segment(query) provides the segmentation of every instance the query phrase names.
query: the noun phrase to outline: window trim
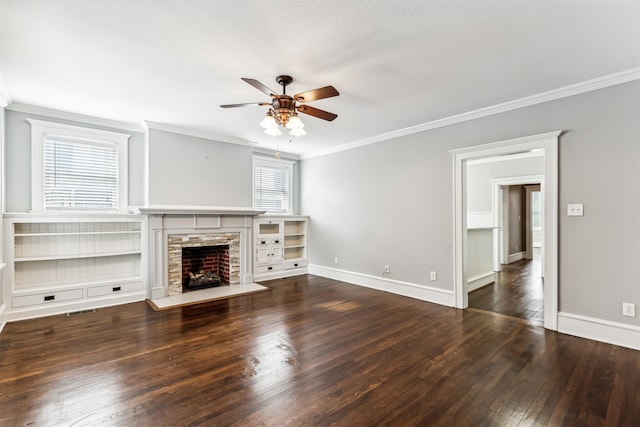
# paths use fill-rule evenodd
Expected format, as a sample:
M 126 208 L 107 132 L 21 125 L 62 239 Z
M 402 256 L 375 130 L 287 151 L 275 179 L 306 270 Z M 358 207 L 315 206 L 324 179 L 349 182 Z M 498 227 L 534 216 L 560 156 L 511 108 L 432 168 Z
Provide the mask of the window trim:
M 270 159 L 259 156 L 253 156 L 252 179 L 252 205 L 254 209 L 263 209 L 256 207 L 256 168 L 261 166 L 286 170 L 288 175 L 288 180 L 289 186 L 288 191 L 287 210 L 286 212 L 272 211 L 266 211 L 267 214 L 276 215 L 291 215 L 293 210 L 293 167 L 295 163 L 294 161 L 279 159 Z
M 31 212 L 82 212 L 123 213 L 127 212 L 128 206 L 128 145 L 130 134 L 121 133 L 39 120 L 27 119 L 31 126 Z M 118 202 L 117 211 L 107 210 L 95 210 L 79 209 L 75 210 L 46 208 L 44 192 L 44 142 L 46 136 L 50 136 L 117 145 L 118 149 Z

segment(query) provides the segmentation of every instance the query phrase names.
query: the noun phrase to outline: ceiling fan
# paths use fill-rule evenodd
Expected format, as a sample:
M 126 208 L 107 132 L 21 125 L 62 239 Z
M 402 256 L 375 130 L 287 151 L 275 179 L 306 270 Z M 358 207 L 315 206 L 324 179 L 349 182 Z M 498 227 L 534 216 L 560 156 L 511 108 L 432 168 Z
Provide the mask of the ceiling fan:
M 221 105 L 222 108 L 229 108 L 249 106 L 270 106 L 265 117 L 260 124 L 268 135 L 281 135 L 280 126 L 290 129 L 290 135 L 300 136 L 305 134 L 304 125 L 298 116 L 298 112 L 313 116 L 328 121 L 333 121 L 338 115 L 309 106 L 304 103 L 340 95 L 338 91 L 332 86 L 327 86 L 299 93 L 292 96 L 286 94 L 286 88 L 293 80 L 292 76 L 284 75 L 276 76 L 276 82 L 282 86 L 282 94 L 278 95 L 272 90 L 257 80 L 248 78 L 241 79 L 272 98 L 270 102 L 261 102 L 234 104 Z

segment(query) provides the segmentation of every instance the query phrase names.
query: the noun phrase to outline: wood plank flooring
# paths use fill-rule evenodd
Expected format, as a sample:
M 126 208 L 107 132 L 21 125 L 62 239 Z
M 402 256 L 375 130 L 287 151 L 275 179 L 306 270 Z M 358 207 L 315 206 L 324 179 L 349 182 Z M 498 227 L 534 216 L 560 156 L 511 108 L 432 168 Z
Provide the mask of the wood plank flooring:
M 535 249 L 534 259 L 517 261 L 511 264 L 502 266 L 502 271 L 496 274 L 496 279 L 494 283 L 481 288 L 469 293 L 468 300 L 469 307 L 524 319 L 543 326 L 544 321 L 543 298 L 543 282 L 541 276 L 541 257 L 539 249 Z
M 157 312 L 142 302 L 101 309 L 96 312 L 72 317 L 59 316 L 9 323 L 0 336 L 0 426 L 309 426 L 640 426 L 640 352 L 547 331 L 536 325 L 486 313 L 458 310 L 314 276 L 300 277 L 264 282 L 272 291 Z

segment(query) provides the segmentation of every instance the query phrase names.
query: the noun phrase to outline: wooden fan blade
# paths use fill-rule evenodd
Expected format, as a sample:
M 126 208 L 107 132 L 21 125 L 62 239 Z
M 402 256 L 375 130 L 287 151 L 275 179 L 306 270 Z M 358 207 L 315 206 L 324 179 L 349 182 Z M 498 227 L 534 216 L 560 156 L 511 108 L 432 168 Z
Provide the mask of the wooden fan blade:
M 293 96 L 296 101 L 302 103 L 331 97 L 339 95 L 339 92 L 332 86 L 328 86 L 320 88 L 300 93 Z
M 257 80 L 248 78 L 241 78 L 242 80 L 251 85 L 257 89 L 268 95 L 272 97 L 277 95 L 276 94 L 276 93 Z
M 246 106 L 266 106 L 271 105 L 270 103 L 266 102 L 257 102 L 253 103 L 248 103 L 232 104 L 220 105 L 220 107 L 225 108 L 245 107 Z
M 306 114 L 322 119 L 329 121 L 333 121 L 334 119 L 338 117 L 337 115 L 329 112 L 312 107 L 306 105 L 302 105 L 297 107 L 297 111 Z

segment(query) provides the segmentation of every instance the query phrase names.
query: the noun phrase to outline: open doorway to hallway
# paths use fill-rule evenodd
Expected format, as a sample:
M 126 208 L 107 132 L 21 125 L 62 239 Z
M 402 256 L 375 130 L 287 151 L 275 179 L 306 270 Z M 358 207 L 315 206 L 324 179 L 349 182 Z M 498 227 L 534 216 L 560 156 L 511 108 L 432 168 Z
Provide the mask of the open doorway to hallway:
M 539 151 L 529 152 L 505 155 L 468 161 L 466 165 L 467 235 L 467 277 L 468 307 L 502 314 L 529 320 L 543 326 L 544 320 L 543 264 L 542 209 L 544 174 L 544 153 Z

